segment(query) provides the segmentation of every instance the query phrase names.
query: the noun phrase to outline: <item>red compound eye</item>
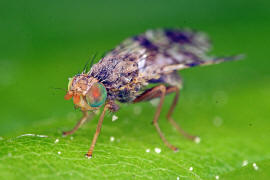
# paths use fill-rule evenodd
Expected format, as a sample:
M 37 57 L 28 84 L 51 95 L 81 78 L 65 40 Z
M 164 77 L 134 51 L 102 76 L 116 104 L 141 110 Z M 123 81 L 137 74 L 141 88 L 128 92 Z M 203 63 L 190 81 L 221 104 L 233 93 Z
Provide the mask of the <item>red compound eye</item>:
M 98 99 L 101 95 L 101 94 L 100 90 L 98 86 L 93 86 L 91 89 L 93 98 Z
M 92 107 L 98 107 L 102 105 L 106 100 L 107 96 L 107 92 L 104 86 L 100 83 L 95 83 L 95 85 L 94 83 L 88 92 L 87 91 L 86 97 L 87 103 Z

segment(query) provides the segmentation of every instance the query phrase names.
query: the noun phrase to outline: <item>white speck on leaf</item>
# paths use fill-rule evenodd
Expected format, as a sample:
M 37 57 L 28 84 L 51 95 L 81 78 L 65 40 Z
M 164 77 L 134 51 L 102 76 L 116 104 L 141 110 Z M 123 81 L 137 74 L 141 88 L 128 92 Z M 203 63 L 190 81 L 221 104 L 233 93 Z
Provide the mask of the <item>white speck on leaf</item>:
M 139 106 L 135 106 L 133 110 L 135 115 L 140 115 L 142 111 L 142 108 Z
M 201 138 L 199 137 L 195 137 L 194 141 L 197 145 L 198 144 L 201 142 Z
M 159 148 L 155 148 L 155 152 L 159 154 L 160 152 L 161 154 L 161 149 Z
M 116 139 L 112 136 L 110 138 L 111 143 L 112 142 Z
M 46 135 L 35 135 L 38 137 L 45 138 L 49 136 Z
M 49 137 L 46 135 L 42 135 L 28 134 L 24 134 L 16 137 L 18 138 L 26 136 L 32 136 L 33 137 L 34 136 L 44 138 Z M 0 138 L 0 140 L 1 140 L 1 139 Z
M 113 115 L 112 118 L 112 122 L 116 121 L 118 118 L 116 115 Z
M 57 139 L 56 138 L 55 143 L 58 143 L 59 141 L 59 139 Z
M 248 165 L 248 160 L 244 160 L 242 164 L 242 166 L 244 166 Z
M 219 176 L 215 176 L 216 179 L 218 180 L 219 178 Z
M 70 140 L 73 140 L 74 139 L 72 135 L 70 138 Z
M 26 136 L 35 136 L 35 134 L 24 134 L 16 137 L 18 138 Z
M 190 167 L 189 170 L 192 171 L 193 171 L 193 167 Z
M 253 168 L 256 170 L 260 169 L 259 168 L 256 163 L 253 163 Z
M 59 156 L 61 153 L 59 150 L 58 152 Z
M 179 176 L 178 178 L 177 176 L 177 180 L 180 180 Z
M 150 149 L 146 149 L 146 152 L 149 153 L 150 151 Z

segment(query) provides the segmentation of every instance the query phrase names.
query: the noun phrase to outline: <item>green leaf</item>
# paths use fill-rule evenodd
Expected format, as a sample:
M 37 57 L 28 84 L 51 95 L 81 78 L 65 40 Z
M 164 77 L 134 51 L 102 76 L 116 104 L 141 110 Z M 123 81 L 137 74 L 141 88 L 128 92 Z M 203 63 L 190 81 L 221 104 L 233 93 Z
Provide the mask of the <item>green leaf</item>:
M 161 127 L 170 141 L 181 149 L 177 154 L 168 149 L 161 141 L 151 124 L 154 108 L 148 103 L 135 105 L 123 106 L 121 111 L 116 115 L 120 118 L 112 123 L 110 114 L 106 118 L 92 158 L 87 160 L 84 155 L 87 151 L 94 133 L 97 119 L 96 118 L 70 137 L 62 137 L 60 131 L 70 129 L 78 118 L 77 114 L 70 113 L 66 116 L 42 120 L 34 125 L 14 133 L 11 137 L 5 137 L 0 141 L 1 157 L 0 171 L 2 176 L 11 179 L 52 179 L 65 179 L 70 178 L 79 179 L 90 178 L 126 179 L 130 178 L 149 179 L 174 179 L 178 177 L 185 179 L 213 179 L 218 176 L 222 179 L 244 179 L 260 177 L 269 177 L 269 156 L 269 141 L 267 137 L 270 128 L 264 125 L 268 122 L 260 115 L 267 110 L 263 108 L 256 111 L 248 110 L 254 103 L 259 104 L 266 97 L 270 97 L 268 93 L 269 87 L 254 96 L 248 103 L 246 99 L 251 91 L 255 91 L 263 84 L 256 84 L 256 86 L 239 88 L 235 87 L 227 95 L 228 103 L 218 108 L 211 99 L 215 93 L 206 90 L 198 96 L 194 91 L 188 92 L 184 90 L 182 99 L 174 116 L 184 129 L 201 136 L 201 143 L 197 144 L 189 141 L 180 136 L 166 121 L 163 115 L 160 121 Z M 172 97 L 168 97 L 164 110 L 167 110 Z M 251 163 L 257 163 L 258 168 L 256 172 Z M 159 154 L 154 151 L 155 147 L 162 149 Z M 248 165 L 244 167 L 242 165 L 244 160 L 248 161 Z M 141 114 L 134 114 L 134 110 L 141 110 Z M 116 141 L 109 141 L 113 135 Z M 49 137 L 41 137 L 37 135 L 45 135 Z M 150 148 L 150 153 L 145 151 Z M 189 171 L 192 166 L 194 171 Z M 242 109 L 242 113 L 238 113 Z

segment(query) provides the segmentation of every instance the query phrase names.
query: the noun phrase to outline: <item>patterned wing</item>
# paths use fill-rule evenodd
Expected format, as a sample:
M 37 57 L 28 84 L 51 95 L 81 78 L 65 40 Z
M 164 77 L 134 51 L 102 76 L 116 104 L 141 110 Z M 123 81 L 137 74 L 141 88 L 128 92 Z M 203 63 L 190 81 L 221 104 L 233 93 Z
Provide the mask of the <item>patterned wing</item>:
M 116 96 L 130 97 L 126 93 L 132 93 L 131 91 L 137 92 L 149 83 L 156 82 L 165 82 L 165 79 L 171 79 L 172 74 L 177 74 L 175 71 L 195 66 L 212 64 L 239 58 L 240 57 L 219 58 L 208 56 L 207 53 L 210 48 L 210 43 L 206 35 L 201 32 L 197 32 L 186 29 L 166 29 L 168 30 L 160 29 L 156 30 L 150 30 L 144 33 L 125 40 L 113 50 L 109 52 L 106 56 L 91 68 L 90 74 L 100 80 L 106 87 L 112 91 L 122 90 L 120 95 Z M 173 79 L 178 79 L 175 75 Z
M 193 31 L 187 29 L 179 30 L 170 30 L 172 29 L 165 30 L 159 29 L 157 30 L 150 30 L 143 34 L 134 37 L 133 40 L 139 42 L 140 45 L 146 49 L 147 56 L 146 60 L 142 59 L 141 58 L 140 65 L 141 72 L 145 71 L 148 75 L 153 70 L 160 74 L 165 74 L 173 72 L 173 71 L 201 65 L 206 65 L 218 63 L 228 60 L 238 59 L 242 56 L 229 57 L 225 58 L 220 58 L 209 56 L 208 57 L 207 53 L 210 49 L 210 42 L 208 38 L 205 33 Z

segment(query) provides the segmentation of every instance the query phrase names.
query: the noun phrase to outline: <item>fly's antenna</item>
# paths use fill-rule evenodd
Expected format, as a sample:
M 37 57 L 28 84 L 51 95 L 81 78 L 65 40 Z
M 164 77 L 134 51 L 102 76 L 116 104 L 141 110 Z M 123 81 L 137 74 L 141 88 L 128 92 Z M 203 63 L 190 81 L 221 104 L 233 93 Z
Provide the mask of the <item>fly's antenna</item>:
M 59 88 L 51 87 L 51 89 L 57 90 L 61 90 L 67 92 L 67 90 L 63 88 Z
M 60 88 L 50 87 L 51 90 L 60 90 L 65 92 L 66 94 L 67 92 L 67 90 L 63 88 Z M 55 91 L 53 91 L 53 95 L 55 95 Z

